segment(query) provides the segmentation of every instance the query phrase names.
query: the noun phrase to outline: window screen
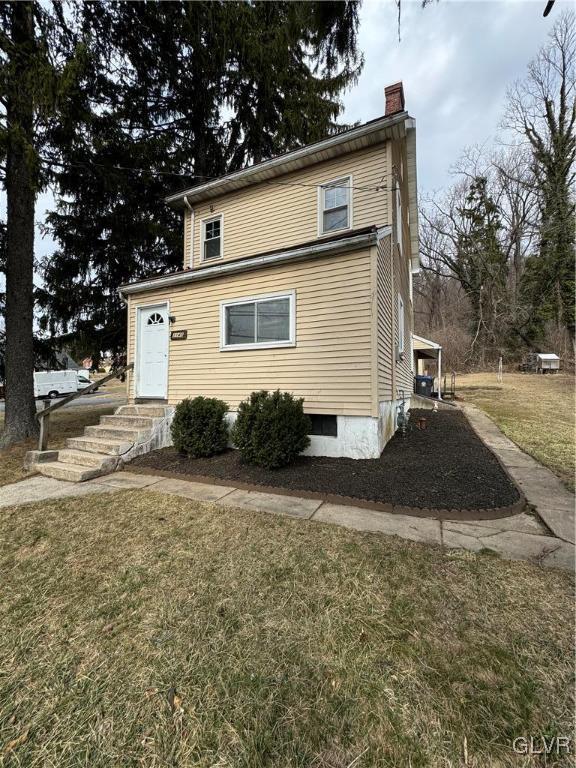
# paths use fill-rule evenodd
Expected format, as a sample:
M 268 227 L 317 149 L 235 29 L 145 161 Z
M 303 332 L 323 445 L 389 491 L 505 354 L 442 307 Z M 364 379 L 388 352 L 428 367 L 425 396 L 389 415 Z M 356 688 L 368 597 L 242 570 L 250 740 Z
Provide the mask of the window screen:
M 345 178 L 322 187 L 321 193 L 322 211 L 322 232 L 325 233 L 347 228 L 350 226 L 349 222 L 350 178 Z
M 291 342 L 291 301 L 289 296 L 228 305 L 224 307 L 225 333 L 224 342 L 226 346 L 283 342 Z

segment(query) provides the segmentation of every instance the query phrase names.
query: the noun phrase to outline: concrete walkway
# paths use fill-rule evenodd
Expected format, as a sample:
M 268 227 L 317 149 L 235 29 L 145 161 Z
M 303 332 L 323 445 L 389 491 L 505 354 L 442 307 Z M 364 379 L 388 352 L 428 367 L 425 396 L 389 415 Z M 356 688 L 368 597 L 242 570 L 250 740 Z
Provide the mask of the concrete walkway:
M 468 404 L 459 404 L 473 428 L 481 439 L 496 455 L 523 492 L 529 504 L 533 506 L 540 517 L 555 536 L 563 541 L 575 544 L 575 498 L 552 472 L 523 451 L 511 440 L 504 435 L 493 421 L 478 407 Z
M 507 559 L 526 560 L 545 566 L 574 570 L 574 546 L 566 541 L 551 535 L 535 516 L 525 513 L 513 517 L 470 523 L 443 521 L 427 518 L 413 517 L 324 502 L 320 500 L 237 489 L 233 486 L 207 484 L 122 471 L 80 484 L 74 484 L 45 477 L 37 476 L 0 488 L 0 507 L 62 497 L 134 489 L 148 489 L 155 492 L 175 495 L 204 502 L 215 502 L 221 506 L 269 513 L 339 525 L 358 530 L 382 533 L 420 542 L 443 546 L 447 549 L 463 549 L 475 552 L 489 549 Z

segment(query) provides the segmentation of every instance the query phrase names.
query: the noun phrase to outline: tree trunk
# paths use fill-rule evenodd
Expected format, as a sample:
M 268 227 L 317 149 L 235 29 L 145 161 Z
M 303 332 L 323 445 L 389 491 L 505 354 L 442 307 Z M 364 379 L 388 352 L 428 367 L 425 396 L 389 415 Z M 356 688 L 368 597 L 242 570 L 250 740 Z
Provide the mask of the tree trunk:
M 36 188 L 35 152 L 33 146 L 33 97 L 30 73 L 31 57 L 35 48 L 33 9 L 31 2 L 14 2 L 12 6 L 11 35 L 13 46 L 10 59 L 7 110 L 8 138 L 6 172 L 7 206 L 6 273 L 6 344 L 5 357 L 6 379 L 5 426 L 1 441 L 4 447 L 38 434 L 34 393 L 33 305 L 34 219 Z

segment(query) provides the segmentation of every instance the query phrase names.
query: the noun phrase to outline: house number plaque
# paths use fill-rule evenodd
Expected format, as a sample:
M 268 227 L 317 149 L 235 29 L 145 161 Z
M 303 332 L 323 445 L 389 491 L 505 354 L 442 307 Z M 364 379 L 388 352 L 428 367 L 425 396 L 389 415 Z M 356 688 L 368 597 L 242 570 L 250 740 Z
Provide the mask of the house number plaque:
M 187 330 L 174 330 L 176 331 L 171 331 L 171 340 L 186 340 L 187 338 Z

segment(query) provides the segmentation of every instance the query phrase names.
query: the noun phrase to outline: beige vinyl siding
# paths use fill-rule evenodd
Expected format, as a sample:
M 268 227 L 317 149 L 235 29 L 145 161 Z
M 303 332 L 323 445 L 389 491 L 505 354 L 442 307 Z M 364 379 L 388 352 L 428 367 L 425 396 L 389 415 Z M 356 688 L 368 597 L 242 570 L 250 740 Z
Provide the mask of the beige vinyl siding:
M 398 398 L 401 389 L 408 395 L 413 391 L 412 353 L 413 311 L 410 295 L 410 233 L 407 214 L 409 202 L 408 191 L 408 176 L 406 156 L 406 143 L 403 138 L 388 145 L 390 173 L 389 179 L 392 234 L 379 242 L 377 252 L 377 306 L 378 342 L 377 346 L 378 364 L 378 398 L 380 402 Z M 396 196 L 392 189 L 398 181 L 400 185 L 402 202 L 402 253 L 396 240 Z M 396 351 L 399 340 L 398 297 L 399 293 L 404 303 L 404 361 L 396 361 Z M 403 175 L 400 171 L 403 163 Z
M 396 397 L 400 389 L 409 394 L 413 389 L 412 352 L 413 310 L 410 295 L 410 272 L 411 268 L 410 237 L 410 232 L 407 213 L 409 204 L 408 189 L 408 174 L 406 152 L 406 141 L 403 139 L 392 143 L 392 163 L 397 172 L 401 190 L 402 206 L 402 240 L 403 244 L 401 252 L 397 242 L 393 247 L 394 258 L 393 271 L 394 290 L 393 295 L 393 304 L 396 315 L 395 332 L 395 345 L 398 345 L 398 293 L 402 296 L 404 307 L 404 361 L 397 362 L 395 372 L 395 381 Z M 394 219 L 393 238 L 396 238 L 396 218 L 397 212 L 394 207 Z M 403 166 L 403 175 L 400 173 Z
M 319 237 L 319 199 L 318 186 L 348 175 L 352 175 L 351 206 L 351 227 L 355 229 L 374 224 L 381 226 L 388 224 L 388 193 L 386 189 L 388 170 L 386 142 L 282 176 L 269 183 L 262 183 L 197 204 L 194 210 L 194 267 L 201 263 L 201 223 L 203 219 L 220 214 L 224 216 L 223 260 L 230 260 L 278 249 L 288 248 Z M 185 258 L 185 267 L 190 266 L 190 260 Z M 378 191 L 374 191 L 377 186 L 385 187 Z
M 371 273 L 373 248 L 359 252 L 273 267 L 130 296 L 129 311 L 128 360 L 134 360 L 136 311 L 138 307 L 170 299 L 170 312 L 176 319 L 171 330 L 186 329 L 189 337 L 184 341 L 169 341 L 169 402 L 174 404 L 187 397 L 202 395 L 222 398 L 233 411 L 252 390 L 280 388 L 305 398 L 305 410 L 310 413 L 361 415 L 374 415 L 374 381 L 372 346 L 374 342 Z M 247 350 L 220 351 L 220 302 L 284 291 L 296 291 L 296 347 Z
M 392 340 L 394 319 L 393 314 L 391 260 L 391 237 L 386 237 L 379 241 L 377 251 L 377 348 L 378 370 L 378 400 L 381 402 L 392 399 L 393 381 L 393 347 Z
M 398 292 L 402 297 L 404 308 L 404 361 L 397 361 L 395 381 L 396 396 L 401 389 L 408 395 L 413 391 L 412 353 L 412 346 L 411 339 L 413 330 L 412 315 L 409 293 L 409 277 L 410 261 L 406 250 L 401 258 L 396 248 L 394 263 L 395 290 L 394 301 L 394 309 L 396 313 L 395 334 L 395 343 L 398 344 L 399 338 L 398 330 L 399 326 L 397 314 L 399 309 L 398 304 Z

